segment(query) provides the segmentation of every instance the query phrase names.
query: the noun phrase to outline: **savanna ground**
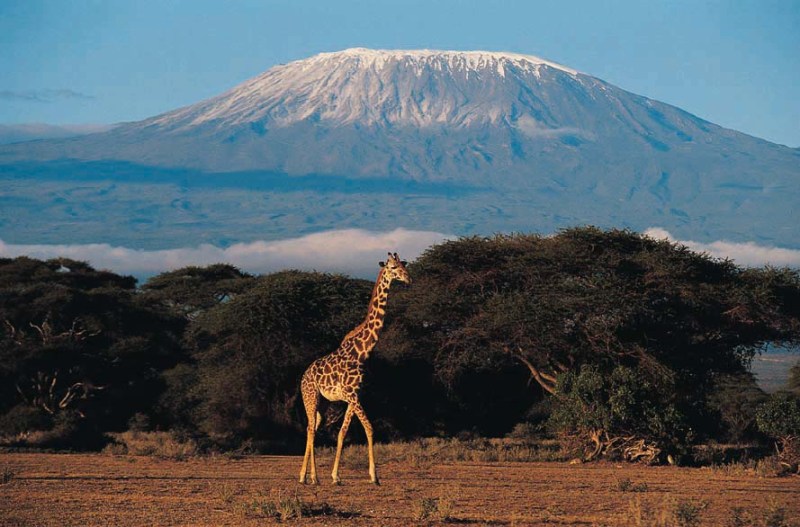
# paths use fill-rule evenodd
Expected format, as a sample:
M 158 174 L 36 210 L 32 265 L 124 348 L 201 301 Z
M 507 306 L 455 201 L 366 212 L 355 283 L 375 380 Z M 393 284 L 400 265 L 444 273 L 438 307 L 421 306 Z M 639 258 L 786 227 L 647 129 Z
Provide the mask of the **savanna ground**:
M 800 477 L 763 477 L 740 466 L 716 468 L 652 467 L 606 463 L 574 464 L 555 462 L 494 462 L 379 459 L 380 487 L 369 484 L 364 462 L 354 456 L 367 457 L 363 447 L 350 447 L 341 470 L 343 485 L 334 487 L 330 482 L 331 452 L 326 448 L 318 458 L 321 485 L 298 485 L 297 479 L 301 458 L 289 456 L 193 457 L 180 461 L 147 456 L 85 454 L 0 453 L 0 525 L 9 527 L 58 526 L 258 526 L 275 524 L 391 526 L 468 524 L 472 525 L 707 526 L 762 526 L 795 525 L 800 515 Z

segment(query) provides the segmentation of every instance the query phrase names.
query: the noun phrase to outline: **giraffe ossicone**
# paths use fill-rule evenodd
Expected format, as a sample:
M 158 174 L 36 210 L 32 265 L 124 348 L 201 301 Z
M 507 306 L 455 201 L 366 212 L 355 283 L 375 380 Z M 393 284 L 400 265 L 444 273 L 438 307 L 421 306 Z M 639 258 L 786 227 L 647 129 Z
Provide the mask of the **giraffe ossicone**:
M 341 401 L 348 404 L 337 440 L 337 447 L 331 476 L 335 485 L 341 482 L 338 473 L 343 442 L 354 413 L 366 432 L 369 462 L 369 475 L 372 483 L 379 484 L 375 464 L 372 427 L 359 400 L 359 393 L 363 378 L 363 365 L 377 342 L 383 325 L 389 289 L 394 279 L 409 284 L 411 279 L 406 269 L 406 262 L 401 260 L 396 253 L 389 253 L 386 262 L 379 262 L 380 270 L 370 299 L 366 319 L 345 336 L 337 350 L 314 361 L 306 370 L 301 381 L 301 392 L 308 421 L 306 449 L 300 475 L 300 482 L 305 484 L 309 470 L 311 483 L 317 483 L 314 443 L 315 432 L 322 418 L 317 410 L 321 396 L 330 401 Z

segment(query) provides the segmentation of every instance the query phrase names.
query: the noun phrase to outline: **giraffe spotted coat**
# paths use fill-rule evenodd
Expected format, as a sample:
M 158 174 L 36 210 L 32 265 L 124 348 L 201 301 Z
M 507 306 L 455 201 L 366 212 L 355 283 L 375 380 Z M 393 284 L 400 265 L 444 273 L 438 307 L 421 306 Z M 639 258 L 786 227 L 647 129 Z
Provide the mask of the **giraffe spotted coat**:
M 372 427 L 359 400 L 359 392 L 363 379 L 363 365 L 377 342 L 383 324 L 389 289 L 394 279 L 406 283 L 412 282 L 404 264 L 396 254 L 389 253 L 387 263 L 381 262 L 381 268 L 373 290 L 365 320 L 346 335 L 336 351 L 313 362 L 304 373 L 301 383 L 301 392 L 308 420 L 306 449 L 300 475 L 300 482 L 304 484 L 310 467 L 310 482 L 317 483 L 316 468 L 314 454 L 314 436 L 321 419 L 318 409 L 321 396 L 330 401 L 344 401 L 347 406 L 337 442 L 337 449 L 331 478 L 335 484 L 339 483 L 338 469 L 344 437 L 354 414 L 358 417 L 367 434 L 370 481 L 378 483 L 375 466 Z

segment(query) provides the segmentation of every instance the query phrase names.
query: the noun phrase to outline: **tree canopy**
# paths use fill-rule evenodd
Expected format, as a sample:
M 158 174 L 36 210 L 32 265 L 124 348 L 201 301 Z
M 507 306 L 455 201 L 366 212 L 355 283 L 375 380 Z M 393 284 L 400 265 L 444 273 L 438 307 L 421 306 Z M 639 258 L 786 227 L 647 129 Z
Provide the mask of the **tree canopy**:
M 253 277 L 228 264 L 216 264 L 205 267 L 189 266 L 157 275 L 148 280 L 142 287 L 143 296 L 148 301 L 158 303 L 189 319 L 195 318 L 200 314 L 216 305 L 230 300 L 252 285 Z
M 12 413 L 42 423 L 75 414 L 82 417 L 86 426 L 101 429 L 123 428 L 132 414 L 153 405 L 161 385 L 160 371 L 180 360 L 183 323 L 172 315 L 140 301 L 135 289 L 135 279 L 95 270 L 87 264 L 66 259 L 39 261 L 26 258 L 0 260 L 0 316 L 3 326 L 0 340 L 0 412 L 13 410 L 17 406 L 29 407 L 39 412 L 39 416 L 18 409 Z M 6 423 L 11 429 L 21 427 L 25 423 Z
M 299 414 L 295 413 L 299 380 L 305 368 L 318 357 L 335 350 L 342 337 L 363 318 L 371 289 L 370 282 L 333 275 L 287 271 L 254 279 L 245 292 L 200 314 L 188 327 L 186 341 L 194 365 L 190 371 L 183 370 L 183 376 L 166 374 L 174 381 L 166 397 L 173 403 L 181 401 L 181 393 L 188 391 L 193 397 L 192 405 L 181 410 L 202 431 L 221 440 L 250 438 L 280 445 L 287 442 L 284 436 L 301 428 Z
M 560 374 L 577 374 L 581 365 L 591 365 L 606 376 L 619 366 L 635 369 L 650 379 L 664 379 L 673 393 L 671 399 L 696 429 L 707 430 L 710 409 L 703 403 L 719 374 L 743 374 L 750 360 L 767 342 L 796 345 L 800 334 L 800 282 L 797 271 L 785 269 L 742 269 L 729 261 L 715 259 L 667 241 L 660 241 L 628 231 L 583 228 L 566 230 L 554 236 L 520 235 L 463 238 L 431 247 L 411 266 L 415 287 L 403 292 L 402 309 L 394 314 L 391 346 L 409 353 L 429 352 L 438 380 L 462 395 L 470 392 L 469 380 L 477 374 L 502 375 L 508 380 L 508 368 L 517 363 L 545 393 L 556 394 Z M 494 389 L 504 385 L 496 378 L 490 381 Z
M 501 436 L 521 421 L 543 425 L 561 435 L 584 438 L 589 456 L 624 450 L 641 439 L 638 452 L 677 452 L 677 444 L 705 438 L 756 438 L 756 409 L 765 400 L 748 371 L 749 360 L 767 345 L 797 346 L 800 339 L 800 276 L 796 269 L 746 268 L 633 232 L 586 227 L 566 230 L 551 236 L 519 234 L 460 238 L 431 247 L 408 267 L 415 283 L 391 289 L 384 332 L 369 362 L 363 399 L 380 439 L 466 432 Z M 337 275 L 288 271 L 255 277 L 226 264 L 178 269 L 152 278 L 139 290 L 133 278 L 96 270 L 81 261 L 0 258 L 0 424 L 1 432 L 51 426 L 62 416 L 106 430 L 124 428 L 131 417 L 163 429 L 182 429 L 228 446 L 252 439 L 268 451 L 301 447 L 302 413 L 298 400 L 300 375 L 312 360 L 331 352 L 365 314 L 372 282 Z

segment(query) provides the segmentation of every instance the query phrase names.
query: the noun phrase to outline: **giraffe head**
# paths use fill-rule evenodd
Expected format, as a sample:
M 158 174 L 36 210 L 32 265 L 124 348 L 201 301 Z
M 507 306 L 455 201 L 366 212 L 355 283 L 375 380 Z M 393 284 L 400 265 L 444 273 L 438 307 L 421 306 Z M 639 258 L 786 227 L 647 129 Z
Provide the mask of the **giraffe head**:
M 379 265 L 383 268 L 385 276 L 390 280 L 388 281 L 397 280 L 409 284 L 411 283 L 411 279 L 406 268 L 407 262 L 401 261 L 396 253 L 388 253 L 388 257 L 386 262 L 379 262 Z

